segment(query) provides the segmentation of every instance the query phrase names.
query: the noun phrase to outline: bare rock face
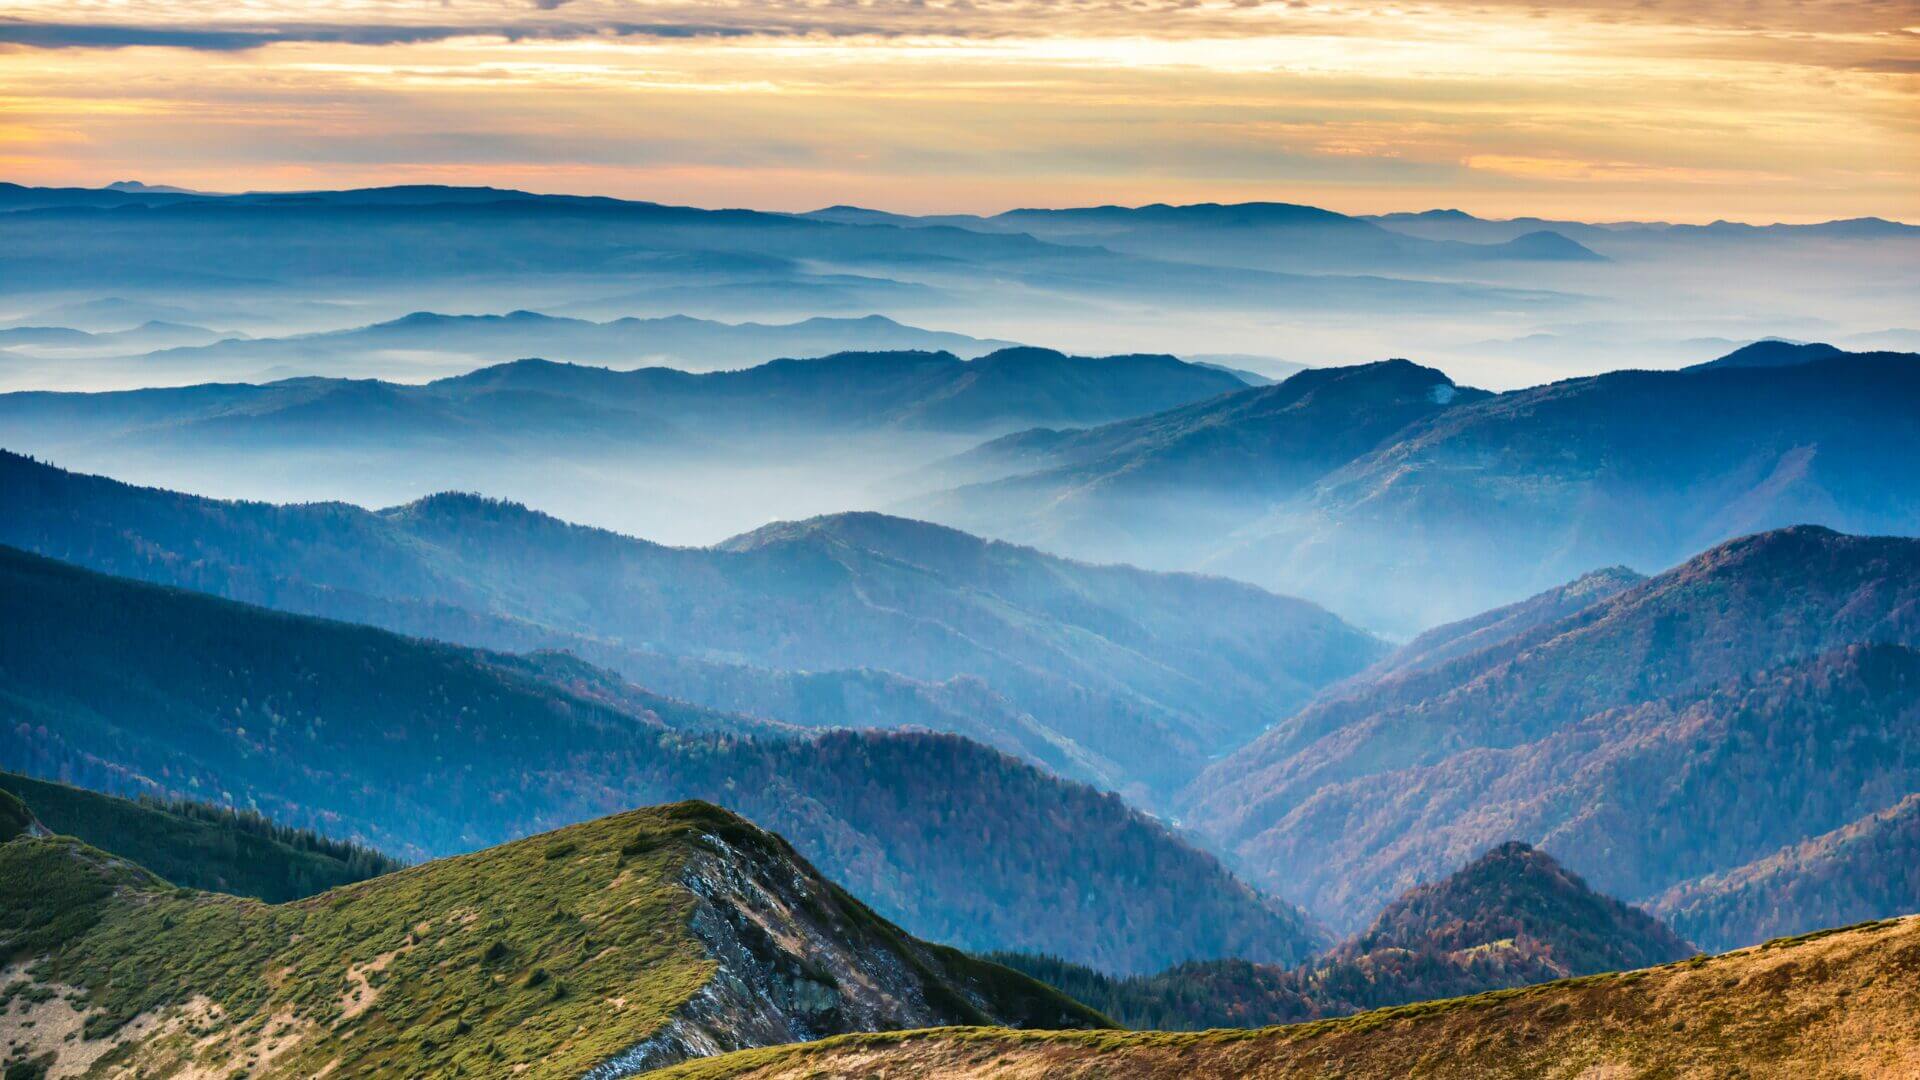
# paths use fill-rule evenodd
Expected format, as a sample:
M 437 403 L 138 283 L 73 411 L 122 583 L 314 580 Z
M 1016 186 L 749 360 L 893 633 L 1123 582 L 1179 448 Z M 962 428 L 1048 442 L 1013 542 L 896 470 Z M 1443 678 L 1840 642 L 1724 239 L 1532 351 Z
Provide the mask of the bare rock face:
M 714 976 L 660 1031 L 589 1071 L 582 1080 L 617 1080 L 684 1060 L 753 1047 L 808 1041 L 836 1034 L 964 1025 L 1059 1028 L 1105 1026 L 1104 1019 L 1072 1001 L 993 964 L 911 938 L 820 875 L 783 840 L 729 815 L 700 837 L 697 852 L 685 863 L 680 882 L 699 899 L 689 924 L 717 966 Z

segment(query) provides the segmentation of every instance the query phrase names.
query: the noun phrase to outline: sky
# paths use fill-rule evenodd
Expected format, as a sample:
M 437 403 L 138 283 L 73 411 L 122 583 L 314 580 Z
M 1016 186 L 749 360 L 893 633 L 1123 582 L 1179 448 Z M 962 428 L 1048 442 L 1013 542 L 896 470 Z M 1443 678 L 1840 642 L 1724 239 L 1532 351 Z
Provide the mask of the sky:
M 0 180 L 89 186 L 126 178 L 212 190 L 291 189 L 438 182 L 613 195 L 695 205 L 800 210 L 846 202 L 908 212 L 993 211 L 1019 206 L 1277 199 L 1361 213 L 1452 206 L 1489 216 L 1535 214 L 1599 220 L 1802 221 L 1873 215 L 1920 222 L 1920 0 L 1609 0 L 1376 3 L 1318 0 L 784 0 L 688 3 L 665 0 L 0 0 Z

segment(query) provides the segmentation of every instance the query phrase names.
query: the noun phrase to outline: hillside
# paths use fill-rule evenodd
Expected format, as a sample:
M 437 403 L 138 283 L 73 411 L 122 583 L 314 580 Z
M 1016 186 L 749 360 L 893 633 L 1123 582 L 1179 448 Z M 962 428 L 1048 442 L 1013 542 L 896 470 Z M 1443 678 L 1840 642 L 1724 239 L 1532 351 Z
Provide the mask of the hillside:
M 1595 892 L 1543 852 L 1509 841 L 1437 882 L 1412 889 L 1383 910 L 1368 928 L 1305 965 L 1293 968 L 1235 960 L 1194 961 L 1152 975 L 1112 977 L 1053 958 L 997 953 L 992 958 L 1030 974 L 1134 1029 L 1179 1030 L 1263 1026 L 1339 1016 L 1374 1008 L 1522 986 L 1561 978 L 1641 967 L 1691 957 L 1696 951 L 1652 916 Z
M 1504 838 L 1519 837 L 1549 847 L 1604 892 L 1641 902 L 1683 880 L 1734 867 L 1887 806 L 1920 786 L 1904 749 L 1920 655 L 1900 645 L 1856 646 L 1855 642 L 1920 642 L 1920 541 L 1846 536 L 1815 528 L 1793 528 L 1737 540 L 1568 616 L 1466 656 L 1329 696 L 1211 770 L 1192 790 L 1192 822 L 1234 850 L 1261 880 L 1305 899 L 1324 916 L 1378 902 Z
M 672 693 L 709 706 L 771 709 L 771 719 L 814 727 L 862 716 L 861 727 L 940 722 L 942 683 L 970 676 L 1006 703 L 994 743 L 1066 774 L 1154 802 L 1192 777 L 1210 756 L 1231 748 L 1380 656 L 1381 644 L 1319 608 L 1224 580 L 1091 566 L 898 518 L 856 513 L 776 526 L 707 549 L 673 548 L 566 523 L 515 504 L 449 493 L 375 513 L 339 504 L 279 506 L 203 499 L 68 473 L 14 455 L 0 455 L 0 541 L 90 567 L 305 613 L 345 618 L 414 634 L 499 649 L 568 648 L 643 683 L 672 665 Z M 817 709 L 766 672 L 832 673 L 875 670 L 924 684 L 913 693 L 875 696 L 876 712 L 852 712 L 829 699 Z
M 1099 1018 L 1057 994 L 1004 969 L 913 940 L 819 875 L 780 839 L 706 803 L 683 803 L 622 814 L 341 888 L 304 902 L 274 905 L 166 887 L 138 867 L 66 838 L 18 838 L 0 845 L 0 943 L 25 980 L 8 988 L 24 1007 L 9 1010 L 10 1058 L 71 1070 L 105 1058 L 151 1078 L 245 1071 L 255 1077 L 474 1075 L 613 1078 L 698 1055 L 851 1031 L 966 1023 L 1049 1026 L 1099 1025 Z
M 1442 372 L 1398 360 L 1358 366 L 1306 369 L 1273 386 L 1251 389 L 1159 414 L 1076 431 L 1043 430 L 1009 435 L 933 468 L 935 476 L 984 481 L 904 504 L 908 512 L 981 533 L 1095 558 L 1165 566 L 1258 517 L 1266 507 L 1298 493 L 1421 417 L 1487 396 L 1483 391 L 1457 387 Z
M 414 857 L 453 854 L 646 803 L 698 797 L 725 805 L 788 837 L 810 860 L 916 934 L 965 948 L 1049 951 L 1117 971 L 1153 970 L 1188 958 L 1239 955 L 1292 964 L 1319 948 L 1320 934 L 1295 909 L 1250 890 L 1209 857 L 1118 800 L 951 735 L 837 731 L 809 738 L 747 737 L 729 732 L 764 730 L 550 659 L 531 662 L 99 575 L 23 553 L 0 550 L 0 765 L 112 791 L 210 792 L 283 821 Z
M 1366 683 L 1399 674 L 1428 669 L 1452 659 L 1480 651 L 1567 616 L 1645 580 L 1644 576 L 1624 567 L 1611 567 L 1584 574 L 1575 580 L 1526 599 L 1423 632 L 1353 679 L 1353 683 Z
M 1521 1080 L 1544 1076 L 1635 1077 L 1735 1071 L 1758 1080 L 1790 1080 L 1827 1075 L 1896 1080 L 1920 1069 L 1919 984 L 1904 975 L 1920 960 L 1920 920 L 1904 917 L 1635 972 L 1598 976 L 1252 1032 L 1040 1034 L 973 1029 L 852 1037 L 731 1055 L 666 1070 L 658 1080 L 797 1080 L 802 1077 L 890 1073 L 964 1080 L 1007 1080 L 1038 1075 L 1080 1075 L 1127 1080 L 1302 1080 L 1336 1074 L 1349 1080 L 1398 1080 L 1411 1074 L 1447 1080 Z
M 14 795 L 45 828 L 145 867 L 172 884 L 281 903 L 400 869 L 403 864 L 370 849 L 276 824 L 262 816 L 204 803 L 134 801 L 11 773 L 0 773 L 0 789 Z
M 1812 927 L 1920 907 L 1920 794 L 1912 794 L 1883 810 L 1740 867 L 1671 887 L 1650 902 L 1650 908 L 1663 914 L 1692 939 L 1716 948 L 1764 937 L 1806 932 Z

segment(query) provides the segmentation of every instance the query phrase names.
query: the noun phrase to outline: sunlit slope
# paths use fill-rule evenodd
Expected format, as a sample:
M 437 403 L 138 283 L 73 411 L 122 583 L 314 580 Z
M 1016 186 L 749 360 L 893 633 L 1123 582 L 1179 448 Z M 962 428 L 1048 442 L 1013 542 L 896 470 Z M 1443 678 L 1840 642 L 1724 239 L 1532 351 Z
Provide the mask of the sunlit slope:
M 143 1077 L 469 1076 L 614 1077 L 699 1054 L 842 1032 L 953 1023 L 1088 1024 L 1100 1018 L 1022 976 L 910 938 L 818 875 L 783 841 L 709 804 L 690 802 L 636 811 L 413 868 L 281 906 L 169 887 L 135 865 L 67 838 L 22 836 L 0 845 L 0 953 L 7 962 L 9 1061 L 39 1061 L 68 1076 L 94 1062 Z
M 1336 1020 L 1254 1031 L 1033 1033 L 969 1029 L 858 1037 L 730 1055 L 657 1073 L 654 1080 L 815 1080 L 875 1076 L 981 1080 L 1071 1077 L 1123 1080 L 1273 1080 L 1338 1076 L 1346 1080 L 1549 1078 L 1620 1080 L 1645 1077 L 1904 1078 L 1920 1074 L 1920 916 L 1810 935 L 1636 972 L 1597 976 L 1466 998 L 1376 1011 Z

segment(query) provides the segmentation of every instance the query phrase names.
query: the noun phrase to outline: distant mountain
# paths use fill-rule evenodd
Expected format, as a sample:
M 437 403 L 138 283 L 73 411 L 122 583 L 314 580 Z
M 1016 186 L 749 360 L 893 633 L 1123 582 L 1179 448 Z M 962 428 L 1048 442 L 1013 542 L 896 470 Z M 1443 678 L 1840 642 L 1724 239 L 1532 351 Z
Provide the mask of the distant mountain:
M 815 673 L 878 670 L 927 684 L 977 678 L 1030 733 L 1000 744 L 1077 776 L 1144 797 L 1173 791 L 1204 764 L 1379 657 L 1381 644 L 1316 607 L 1225 580 L 1084 565 L 917 522 L 871 514 L 850 514 L 767 528 L 711 549 L 671 548 L 565 523 L 512 504 L 449 493 L 377 513 L 338 504 L 286 507 L 207 500 L 65 473 L 17 456 L 0 457 L 0 541 L 92 567 L 296 611 L 344 618 L 496 649 L 567 648 L 642 680 L 682 657 L 673 692 L 714 706 L 774 703 L 786 694 L 746 668 Z M 807 726 L 849 719 L 841 704 L 790 698 Z M 906 713 L 852 713 L 862 727 L 926 721 L 935 714 L 910 699 Z
M 1688 370 L 1699 370 L 1735 367 L 1786 367 L 1846 355 L 1845 351 L 1826 343 L 1797 343 L 1774 339 L 1766 339 L 1744 346 L 1716 359 L 1691 366 Z
M 1712 948 L 1729 948 L 1767 939 L 1797 935 L 1829 925 L 1848 925 L 1882 917 L 1884 912 L 1920 909 L 1920 792 L 1847 825 L 1793 845 L 1746 865 L 1673 886 L 1649 903 L 1690 937 Z
M 611 817 L 332 891 L 316 902 L 268 906 L 170 888 L 138 867 L 70 839 L 23 837 L 0 844 L 0 931 L 8 959 L 32 961 L 31 974 L 8 990 L 22 1001 L 21 1033 L 8 1047 L 14 1070 L 82 1067 L 105 1048 L 149 1077 L 231 1074 L 234 1061 L 269 1062 L 285 1075 L 388 1075 L 478 1071 L 535 1077 L 616 1077 L 701 1055 L 838 1033 L 972 1023 L 1033 1027 L 1100 1026 L 1101 1017 L 1016 973 L 911 938 L 821 876 L 783 841 L 710 804 L 682 803 Z
M 1076 431 L 1035 430 L 1003 437 L 928 470 L 954 480 L 997 477 L 903 504 L 904 511 L 977 531 L 1094 558 L 1167 565 L 1259 517 L 1267 507 L 1298 495 L 1334 469 L 1362 455 L 1419 419 L 1488 397 L 1484 391 L 1457 387 L 1442 373 L 1401 359 L 1366 365 L 1302 370 L 1275 386 L 1248 389 L 1159 414 Z
M 1814 934 L 1755 950 L 1533 988 L 1387 1009 L 1315 1024 L 1258 1031 L 1050 1033 L 971 1030 L 854 1037 L 720 1058 L 664 1072 L 655 1080 L 797 1080 L 808 1077 L 877 1074 L 980 1080 L 1022 1075 L 1111 1077 L 1117 1080 L 1240 1080 L 1247 1077 L 1340 1076 L 1348 1080 L 1398 1080 L 1413 1075 L 1443 1080 L 1483 1080 L 1488 1077 L 1685 1075 L 1709 1061 L 1713 1068 L 1782 1079 L 1833 1073 L 1889 1078 L 1905 1076 L 1920 1047 L 1913 1017 L 1920 1009 L 1920 985 L 1894 976 L 1920 946 L 1920 919 L 1907 918 Z
M 1413 889 L 1380 912 L 1370 927 L 1323 956 L 1294 970 L 1238 960 L 1194 961 L 1151 976 L 1113 977 L 1050 958 L 998 953 L 992 957 L 1042 980 L 1132 1028 L 1167 1030 L 1257 1027 L 1344 1015 L 1362 1010 L 1533 984 L 1560 978 L 1657 965 L 1692 956 L 1695 950 L 1651 915 L 1596 893 L 1542 852 L 1519 843 L 1506 842 L 1439 882 Z
M 814 318 L 790 324 L 726 323 L 680 316 L 595 322 L 518 310 L 504 315 L 451 315 L 423 312 L 363 327 L 287 337 L 228 341 L 196 348 L 174 348 L 137 358 L 150 371 L 231 372 L 246 379 L 267 371 L 288 375 L 404 377 L 419 371 L 440 374 L 535 356 L 572 363 L 671 367 L 697 372 L 757 365 L 780 357 L 816 356 L 853 351 L 912 350 L 952 353 L 969 360 L 1013 344 L 911 327 L 880 316 L 857 318 Z
M 0 766 L 111 791 L 209 798 L 412 856 L 452 854 L 649 802 L 698 797 L 724 804 L 789 837 L 810 859 L 916 933 L 971 949 L 1050 951 L 1116 971 L 1152 970 L 1183 959 L 1234 954 L 1292 964 L 1318 950 L 1320 934 L 1300 913 L 1241 884 L 1219 864 L 1113 796 L 1053 778 L 1020 761 L 950 735 L 846 732 L 790 739 L 569 666 L 486 653 L 110 577 L 7 549 L 0 556 Z
M 1497 261 L 1605 261 L 1603 257 L 1561 234 L 1543 229 L 1489 243 L 1427 238 L 1391 231 L 1365 219 L 1306 205 L 1266 202 L 1232 204 L 1148 205 L 1134 207 L 1111 205 L 1052 209 L 1016 209 L 992 216 L 942 215 L 915 217 L 840 205 L 802 215 L 809 220 L 907 229 L 956 228 L 977 232 L 1026 234 L 1055 244 L 1096 246 L 1130 254 L 1219 265 L 1327 271 L 1391 270 Z
M 948 352 L 845 352 L 808 360 L 783 359 L 740 370 L 694 374 L 659 366 L 626 371 L 529 359 L 496 365 L 423 385 L 322 378 L 87 394 L 20 393 L 0 395 L 0 436 L 16 447 L 49 452 L 69 447 L 163 445 L 175 451 L 211 448 L 376 449 L 394 440 L 442 442 L 480 452 L 508 447 L 565 461 L 582 446 L 661 448 L 726 452 L 719 435 L 822 439 L 878 429 L 989 434 L 1040 423 L 1084 425 L 1148 413 L 1247 387 L 1237 376 L 1164 356 L 1072 357 L 1048 350 L 1010 347 L 967 362 Z M 239 341 L 216 346 L 244 351 L 286 343 Z
M 1524 217 L 1509 219 L 1485 219 L 1455 209 L 1370 215 L 1363 219 L 1394 232 L 1427 239 L 1496 244 L 1543 231 L 1558 232 L 1586 244 L 1643 246 L 1727 242 L 1790 242 L 1802 239 L 1907 239 L 1920 236 L 1920 226 L 1873 217 L 1802 224 L 1777 223 L 1760 225 L 1717 220 L 1707 225 L 1676 224 L 1662 221 L 1584 222 Z
M 373 850 L 276 823 L 254 812 L 239 812 L 209 803 L 126 799 L 20 775 L 0 772 L 0 789 L 19 799 L 38 822 L 53 833 L 75 837 L 91 846 L 146 867 L 175 885 L 278 902 L 293 900 L 400 869 L 404 865 Z
M 0 348 L 31 355 L 102 355 L 115 352 L 172 347 L 205 346 L 214 342 L 239 336 L 215 331 L 199 326 L 156 320 L 149 320 L 126 330 L 89 332 L 58 326 L 18 326 L 0 329 Z
M 91 292 L 225 290 L 263 294 L 322 285 L 336 295 L 401 290 L 423 298 L 455 288 L 492 297 L 619 290 L 629 298 L 618 314 L 712 311 L 699 298 L 718 295 L 737 315 L 771 312 L 864 310 L 935 309 L 961 303 L 1055 309 L 1063 298 L 1105 304 L 1176 301 L 1215 309 L 1247 306 L 1318 311 L 1396 304 L 1434 310 L 1554 303 L 1553 294 L 1460 282 L 1277 271 L 1265 265 L 1160 257 L 1148 243 L 1126 252 L 1110 245 L 1053 242 L 1030 234 L 1047 231 L 1024 219 L 999 229 L 948 225 L 920 228 L 734 209 L 713 210 L 616 199 L 426 185 L 341 191 L 199 195 L 146 191 L 24 188 L 0 187 L 0 249 L 10 253 L 10 290 Z M 1302 270 L 1363 266 L 1350 242 L 1300 264 Z M 1354 221 L 1352 230 L 1391 248 L 1433 246 Z M 823 304 L 822 293 L 837 290 L 841 304 Z
M 1795 528 L 1737 540 L 1569 615 L 1454 659 L 1330 694 L 1210 770 L 1190 788 L 1187 820 L 1241 858 L 1257 880 L 1287 891 L 1330 919 L 1393 894 L 1499 839 L 1520 838 L 1546 845 L 1606 893 L 1641 901 L 1702 874 L 1726 871 L 1884 807 L 1920 787 L 1920 764 L 1904 746 L 1920 678 L 1920 541 L 1843 536 L 1818 528 Z
M 1392 629 L 1418 629 L 1531 594 L 1603 564 L 1658 569 L 1732 536 L 1798 523 L 1816 523 L 1856 533 L 1920 534 L 1920 363 L 1892 363 L 1876 354 L 1851 354 L 1785 367 L 1732 367 L 1690 372 L 1619 372 L 1514 392 L 1438 412 L 1325 477 L 1310 493 L 1275 508 L 1217 552 L 1185 563 L 1331 603 L 1364 622 Z
M 1083 557 L 1126 558 L 1159 568 L 1221 573 L 1319 602 L 1380 630 L 1410 635 L 1545 591 L 1599 565 L 1657 569 L 1734 536 L 1802 522 L 1862 533 L 1920 534 L 1920 365 L 1893 354 L 1845 354 L 1783 366 L 1730 365 L 1683 372 L 1622 371 L 1494 395 L 1457 388 L 1439 372 L 1409 364 L 1311 370 L 1279 384 L 1102 428 L 1021 433 L 978 447 L 931 470 L 926 480 L 957 486 L 900 504 L 905 512 Z

